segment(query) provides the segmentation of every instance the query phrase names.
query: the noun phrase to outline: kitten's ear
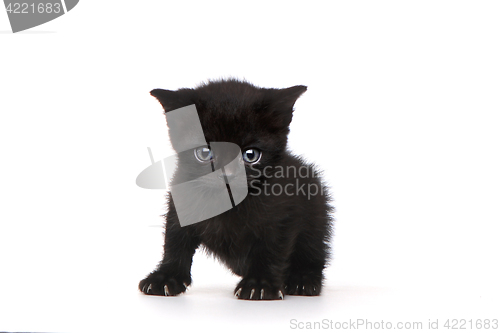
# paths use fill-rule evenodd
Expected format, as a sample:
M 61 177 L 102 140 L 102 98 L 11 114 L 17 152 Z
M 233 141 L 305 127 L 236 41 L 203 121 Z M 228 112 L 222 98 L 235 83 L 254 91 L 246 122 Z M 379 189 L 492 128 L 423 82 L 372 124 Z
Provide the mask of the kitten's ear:
M 175 91 L 160 89 L 154 89 L 149 93 L 153 96 L 160 102 L 166 112 L 183 107 L 188 105 L 193 104 L 189 99 L 188 93 L 189 89 L 182 89 Z
M 297 99 L 307 90 L 306 86 L 299 85 L 283 89 L 268 89 L 267 92 L 268 95 L 264 103 L 266 111 L 263 115 L 265 124 L 266 122 L 272 130 L 280 130 L 288 127 L 292 119 L 293 107 Z
M 307 87 L 302 85 L 299 85 L 291 87 L 277 90 L 274 94 L 274 99 L 273 104 L 277 107 L 284 109 L 292 109 L 296 101 L 307 89 Z

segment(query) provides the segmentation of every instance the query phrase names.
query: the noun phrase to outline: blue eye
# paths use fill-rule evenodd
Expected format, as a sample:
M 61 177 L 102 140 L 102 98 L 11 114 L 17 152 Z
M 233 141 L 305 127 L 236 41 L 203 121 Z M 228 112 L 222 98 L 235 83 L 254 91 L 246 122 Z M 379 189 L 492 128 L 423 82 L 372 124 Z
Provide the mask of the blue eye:
M 201 148 L 197 148 L 194 150 L 194 154 L 197 160 L 201 162 L 207 162 L 213 159 L 213 155 L 211 149 L 207 147 L 199 147 Z
M 262 155 L 260 151 L 256 149 L 248 149 L 244 151 L 242 155 L 244 161 L 247 163 L 253 164 L 258 162 L 260 160 L 261 156 Z

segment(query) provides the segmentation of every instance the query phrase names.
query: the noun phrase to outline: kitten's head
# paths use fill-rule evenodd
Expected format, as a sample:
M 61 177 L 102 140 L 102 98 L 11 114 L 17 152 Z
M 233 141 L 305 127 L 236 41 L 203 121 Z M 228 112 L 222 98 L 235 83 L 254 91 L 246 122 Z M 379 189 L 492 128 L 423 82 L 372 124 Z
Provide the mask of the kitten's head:
M 293 107 L 298 97 L 306 91 L 306 86 L 295 86 L 283 89 L 269 89 L 256 87 L 248 83 L 232 79 L 227 80 L 213 81 L 193 89 L 180 89 L 176 91 L 157 89 L 151 91 L 151 95 L 157 98 L 162 105 L 168 118 L 168 112 L 190 105 L 195 104 L 203 131 L 206 143 L 217 142 L 227 142 L 236 144 L 241 150 L 248 180 L 252 181 L 252 174 L 260 173 L 266 166 L 278 166 L 286 149 L 289 126 L 292 119 Z M 218 158 L 216 149 L 212 147 L 198 147 L 187 151 L 174 142 L 180 138 L 188 138 L 194 131 L 192 123 L 186 122 L 176 122 L 174 126 L 169 119 L 169 133 L 173 147 L 177 152 L 183 167 L 183 171 L 177 174 L 177 180 L 181 182 L 197 178 L 193 176 L 209 173 L 212 168 L 218 169 L 227 165 L 230 161 L 233 154 L 226 152 L 226 158 Z M 225 173 L 230 176 L 236 172 L 225 167 Z M 206 165 L 205 170 L 201 171 L 200 165 Z M 221 148 L 227 147 L 222 144 Z

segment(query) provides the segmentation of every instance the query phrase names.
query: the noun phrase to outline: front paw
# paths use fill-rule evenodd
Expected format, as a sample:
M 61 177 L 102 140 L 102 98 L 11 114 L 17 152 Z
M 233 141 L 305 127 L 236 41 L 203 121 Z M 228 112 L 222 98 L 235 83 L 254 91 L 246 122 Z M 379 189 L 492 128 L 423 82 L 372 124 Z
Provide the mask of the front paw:
M 284 300 L 284 294 L 280 287 L 276 286 L 270 281 L 266 279 L 244 278 L 240 282 L 235 289 L 235 295 L 238 299 L 253 300 Z
M 181 277 L 170 274 L 160 271 L 153 271 L 149 276 L 142 280 L 139 284 L 139 290 L 148 295 L 171 296 L 175 296 L 186 291 L 187 287 L 191 284 L 191 279 L 189 276 Z

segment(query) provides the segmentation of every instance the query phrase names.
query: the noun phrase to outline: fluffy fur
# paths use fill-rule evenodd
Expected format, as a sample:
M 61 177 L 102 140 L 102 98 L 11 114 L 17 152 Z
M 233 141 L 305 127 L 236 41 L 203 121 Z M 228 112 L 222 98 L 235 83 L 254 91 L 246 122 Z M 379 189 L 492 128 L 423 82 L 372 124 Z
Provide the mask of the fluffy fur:
M 235 142 L 243 151 L 248 148 L 257 148 L 263 153 L 258 163 L 245 166 L 249 184 L 249 195 L 236 207 L 218 216 L 189 226 L 181 227 L 170 194 L 167 195 L 168 207 L 166 217 L 164 256 L 156 269 L 140 282 L 139 288 L 144 294 L 171 296 L 184 292 L 191 283 L 190 273 L 193 255 L 198 247 L 202 246 L 221 261 L 234 273 L 243 277 L 235 289 L 235 295 L 240 299 L 263 299 L 268 300 L 283 299 L 284 295 L 299 295 L 314 296 L 320 294 L 323 280 L 323 271 L 329 257 L 329 242 L 331 237 L 333 208 L 329 203 L 329 196 L 315 168 L 287 151 L 287 137 L 296 99 L 308 89 L 304 86 L 296 86 L 285 89 L 268 89 L 256 87 L 246 82 L 232 79 L 208 82 L 194 89 L 182 89 L 175 91 L 156 89 L 150 93 L 160 101 L 166 112 L 192 104 L 196 106 L 207 142 Z M 266 195 L 275 183 L 282 188 L 289 184 L 306 190 L 314 184 L 323 192 L 315 195 L 301 191 L 292 195 Z M 307 177 L 300 177 L 292 173 L 274 176 L 275 170 L 301 169 Z M 263 170 L 267 166 L 272 178 L 264 177 Z M 174 180 L 182 177 L 183 170 L 178 170 Z M 176 129 L 169 128 L 170 133 Z

